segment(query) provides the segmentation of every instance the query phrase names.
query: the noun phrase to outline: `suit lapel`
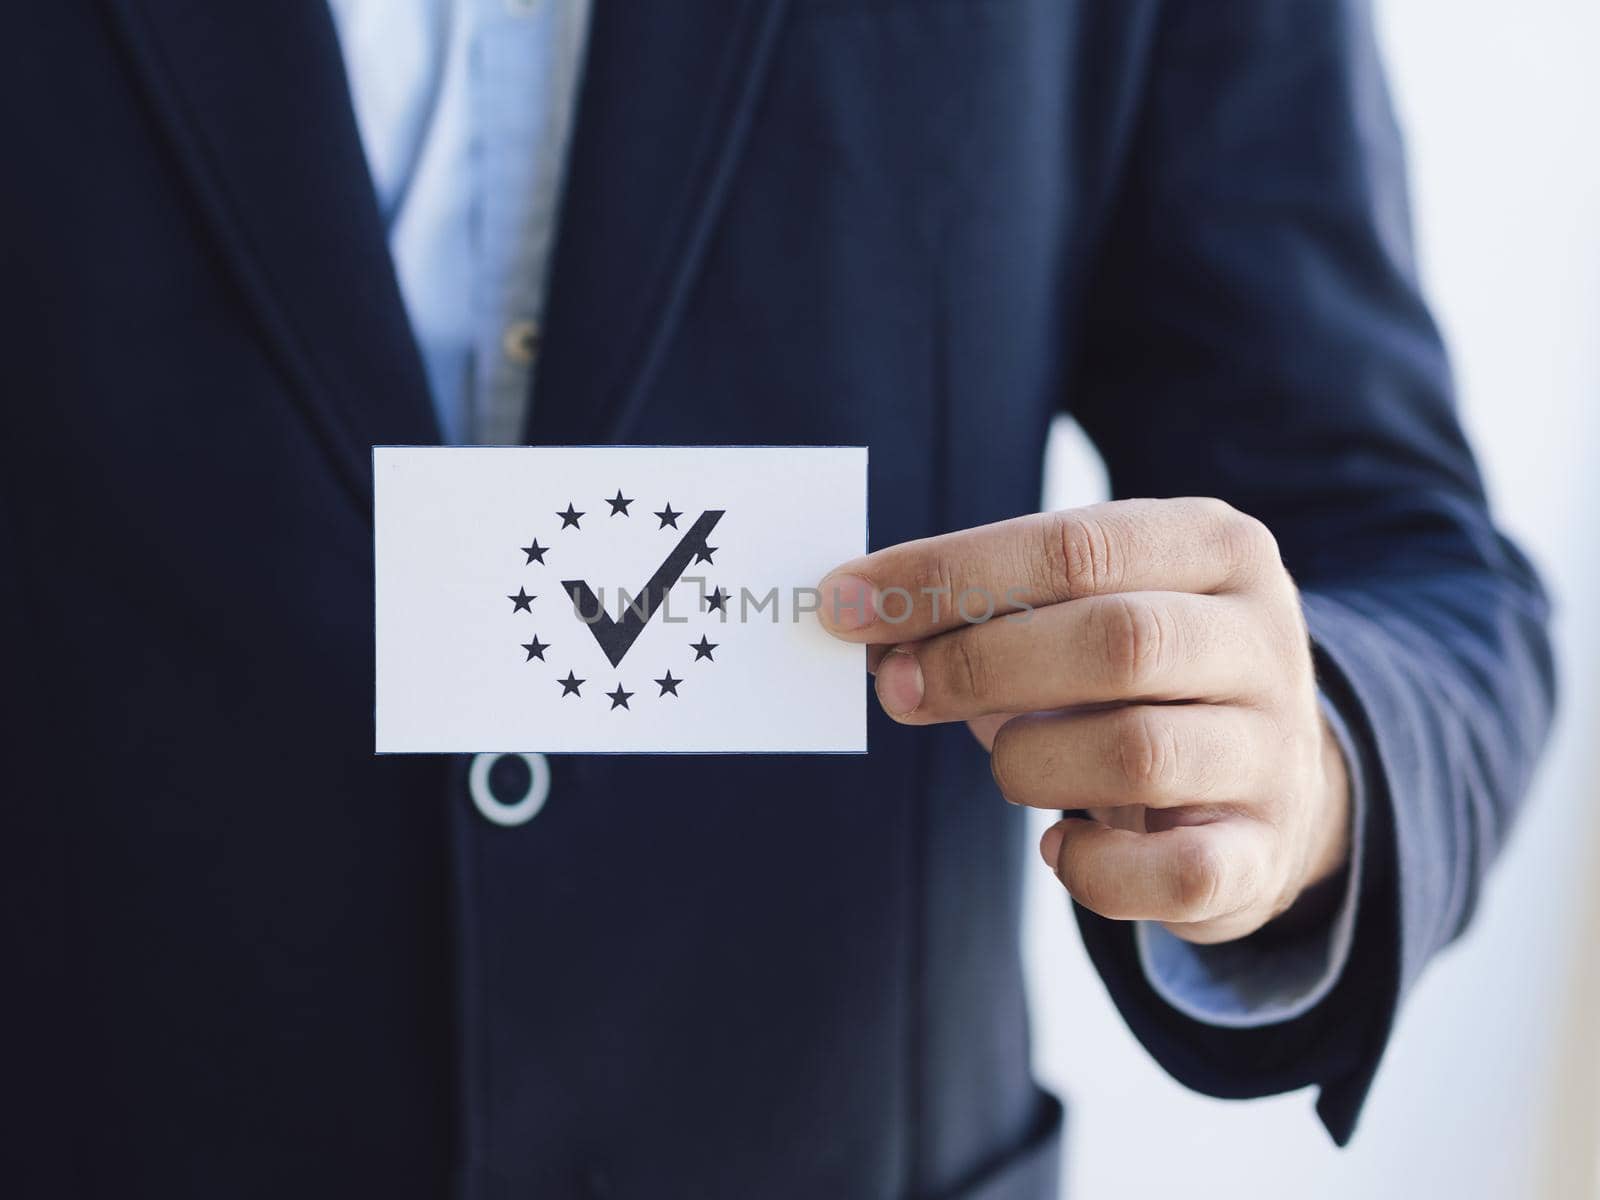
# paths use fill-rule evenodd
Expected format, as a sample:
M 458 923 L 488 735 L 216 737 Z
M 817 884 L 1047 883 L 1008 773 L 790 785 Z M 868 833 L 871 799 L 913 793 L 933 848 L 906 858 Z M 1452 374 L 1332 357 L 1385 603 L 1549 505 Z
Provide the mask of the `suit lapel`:
M 360 506 L 370 507 L 370 444 L 438 441 L 425 377 L 400 297 L 349 100 L 337 38 L 324 0 L 278 0 L 266 5 L 219 4 L 212 0 L 102 0 L 114 18 L 227 266 L 260 322 L 298 403 Z M 547 445 L 622 439 L 642 402 L 703 253 L 740 152 L 786 0 L 596 0 L 552 276 L 530 439 Z
M 785 0 L 596 0 L 546 312 L 544 341 L 528 440 L 550 445 L 623 440 L 643 399 L 704 250 L 740 151 L 782 16 Z
M 370 508 L 370 445 L 375 442 L 424 443 L 439 440 L 425 377 L 400 297 L 349 99 L 335 31 L 324 0 L 282 0 L 253 4 L 219 3 L 215 0 L 106 0 L 226 265 L 261 324 L 298 404 L 360 507 Z

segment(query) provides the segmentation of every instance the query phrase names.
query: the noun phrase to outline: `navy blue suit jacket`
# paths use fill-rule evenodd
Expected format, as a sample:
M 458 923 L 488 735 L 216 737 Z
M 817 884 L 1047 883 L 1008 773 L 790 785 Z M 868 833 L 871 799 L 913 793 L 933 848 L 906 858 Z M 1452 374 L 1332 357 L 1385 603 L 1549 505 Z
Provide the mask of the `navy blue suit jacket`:
M 8 1196 L 420 1196 L 1043 1197 L 1053 1190 L 1059 1107 L 1030 1082 L 1018 937 L 1020 871 L 1039 864 L 967 731 L 872 725 L 866 758 L 557 759 L 550 803 L 531 824 L 502 830 L 473 815 L 458 760 L 373 757 L 369 446 L 437 437 L 322 0 L 64 0 L 13 6 L 0 34 L 0 396 L 0 587 L 6 1076 L 24 1111 L 4 1125 Z M 1139 975 L 1128 928 L 1079 914 L 1093 957 L 1137 1036 L 1184 1083 L 1229 1097 L 1317 1084 L 1328 1129 L 1348 1137 L 1407 984 L 1467 919 L 1543 735 L 1552 694 L 1543 597 L 1528 564 L 1494 530 L 1452 406 L 1445 355 L 1415 286 L 1398 146 L 1364 5 L 1353 0 L 602 0 L 595 13 L 529 441 L 869 444 L 875 545 L 1035 510 L 1047 426 L 1071 410 L 1104 452 L 1117 495 L 1217 495 L 1267 521 L 1303 591 L 1324 685 L 1355 731 L 1372 808 L 1354 956 L 1332 995 L 1302 1018 L 1255 1031 L 1201 1027 L 1164 1006 Z

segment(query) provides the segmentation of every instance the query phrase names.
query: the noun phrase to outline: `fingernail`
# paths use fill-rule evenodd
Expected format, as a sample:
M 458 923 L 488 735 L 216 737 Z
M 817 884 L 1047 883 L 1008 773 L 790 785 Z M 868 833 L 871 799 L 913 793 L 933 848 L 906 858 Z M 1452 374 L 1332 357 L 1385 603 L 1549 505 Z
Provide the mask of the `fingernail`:
M 821 615 L 825 624 L 836 630 L 849 632 L 865 628 L 877 620 L 876 591 L 870 582 L 858 576 L 845 574 L 830 577 L 823 581 Z
M 1059 823 L 1048 828 L 1042 836 L 1040 844 L 1040 853 L 1046 863 L 1054 872 L 1057 868 L 1061 846 L 1065 833 L 1063 825 Z
M 876 692 L 883 706 L 893 716 L 902 717 L 914 712 L 922 701 L 924 693 L 924 679 L 921 667 L 915 656 L 907 651 L 896 649 L 884 657 L 876 672 Z

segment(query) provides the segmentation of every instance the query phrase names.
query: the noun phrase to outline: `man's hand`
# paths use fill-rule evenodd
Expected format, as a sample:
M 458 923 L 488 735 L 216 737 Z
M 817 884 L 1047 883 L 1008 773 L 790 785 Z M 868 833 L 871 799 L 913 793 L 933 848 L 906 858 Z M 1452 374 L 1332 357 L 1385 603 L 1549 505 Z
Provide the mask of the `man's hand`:
M 1064 819 L 1045 832 L 1040 851 L 1076 900 L 1109 919 L 1154 919 L 1190 942 L 1219 942 L 1245 936 L 1285 911 L 1306 888 L 1337 873 L 1348 855 L 1349 790 L 1341 753 L 1319 710 L 1308 639 L 1296 590 L 1264 525 L 1215 499 L 1127 500 L 1032 516 L 895 546 L 842 565 L 822 582 L 821 618 L 835 637 L 868 644 L 880 704 L 894 719 L 912 726 L 965 720 L 988 750 L 999 790 L 1013 803 L 1054 810 L 1087 810 L 1094 819 Z

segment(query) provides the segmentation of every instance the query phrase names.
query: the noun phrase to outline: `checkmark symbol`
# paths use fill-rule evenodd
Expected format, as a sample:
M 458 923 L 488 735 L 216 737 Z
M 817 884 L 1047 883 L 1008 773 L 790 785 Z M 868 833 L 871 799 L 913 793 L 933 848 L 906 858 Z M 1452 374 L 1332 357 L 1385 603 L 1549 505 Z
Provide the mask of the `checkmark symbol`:
M 726 510 L 707 510 L 695 521 L 642 589 L 624 609 L 619 620 L 606 613 L 589 584 L 583 580 L 562 580 L 562 586 L 573 602 L 575 612 L 588 627 L 613 668 L 620 663 L 664 601 L 667 593 L 679 580 L 692 559 L 706 549 L 706 539 Z

